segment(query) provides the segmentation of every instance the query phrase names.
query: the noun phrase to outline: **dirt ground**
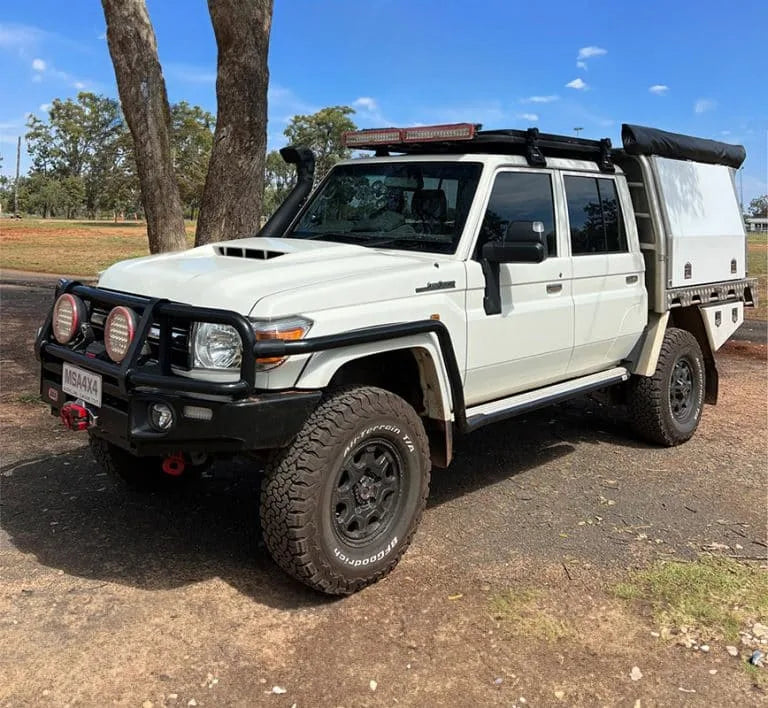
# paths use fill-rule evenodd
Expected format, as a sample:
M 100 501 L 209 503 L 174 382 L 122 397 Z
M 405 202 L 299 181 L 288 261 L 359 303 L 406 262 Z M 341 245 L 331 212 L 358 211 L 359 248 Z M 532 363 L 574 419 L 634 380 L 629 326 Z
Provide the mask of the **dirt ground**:
M 649 610 L 615 598 L 611 585 L 660 558 L 693 559 L 713 543 L 720 553 L 758 562 L 766 557 L 767 417 L 768 376 L 765 346 L 731 345 L 720 355 L 721 403 L 707 408 L 695 439 L 676 449 L 657 449 L 631 439 L 623 412 L 584 399 L 487 428 L 460 442 L 457 458 L 449 471 L 434 471 L 430 502 L 415 541 L 391 576 L 346 600 L 322 597 L 291 581 L 273 565 L 259 537 L 256 472 L 244 463 L 219 464 L 210 478 L 177 497 L 141 496 L 120 489 L 95 466 L 80 436 L 65 431 L 38 401 L 32 338 L 52 294 L 47 283 L 28 286 L 2 284 L 0 347 L 2 363 L 2 464 L 0 478 L 0 706 L 191 706 L 581 705 L 757 705 L 768 701 L 766 690 L 755 687 L 741 660 L 728 655 L 722 642 L 712 641 L 709 653 L 684 648 L 650 634 L 659 630 Z M 508 592 L 522 597 L 537 591 L 524 623 L 514 630 L 494 611 L 493 599 Z M 638 681 L 629 676 L 634 666 L 643 674 Z

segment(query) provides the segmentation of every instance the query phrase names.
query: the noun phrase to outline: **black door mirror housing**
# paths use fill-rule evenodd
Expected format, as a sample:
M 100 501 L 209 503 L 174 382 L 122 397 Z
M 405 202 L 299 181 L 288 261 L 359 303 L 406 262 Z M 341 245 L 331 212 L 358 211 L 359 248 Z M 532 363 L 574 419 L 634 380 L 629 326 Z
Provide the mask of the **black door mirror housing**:
M 485 278 L 484 308 L 487 315 L 501 314 L 501 298 L 499 264 L 504 263 L 541 263 L 548 257 L 547 241 L 542 221 L 515 221 L 508 224 L 503 241 L 491 241 L 484 244 L 481 250 L 481 264 Z

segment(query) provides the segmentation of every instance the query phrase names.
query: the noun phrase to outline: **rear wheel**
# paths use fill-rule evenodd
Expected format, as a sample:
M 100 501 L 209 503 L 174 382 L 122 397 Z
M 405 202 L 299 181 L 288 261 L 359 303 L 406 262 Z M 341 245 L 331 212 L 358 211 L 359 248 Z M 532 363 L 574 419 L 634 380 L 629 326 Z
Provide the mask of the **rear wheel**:
M 700 422 L 705 392 L 705 371 L 702 353 L 696 338 L 688 331 L 670 327 L 665 334 L 655 373 L 650 377 L 636 376 L 631 380 L 629 400 L 632 424 L 638 435 L 652 442 L 666 446 L 673 446 L 685 442 L 693 436 Z
M 89 440 L 91 452 L 99 465 L 111 476 L 135 491 L 145 492 L 162 491 L 172 491 L 182 488 L 198 477 L 203 466 L 187 465 L 181 475 L 170 475 L 162 470 L 163 457 L 137 457 L 111 443 L 90 434 Z
M 279 566 L 293 577 L 318 590 L 331 594 L 350 594 L 378 580 L 392 570 L 409 544 L 422 514 L 428 490 L 430 463 L 427 438 L 420 419 L 412 407 L 399 397 L 385 390 L 372 387 L 362 387 L 340 391 L 326 399 L 312 414 L 291 446 L 276 454 L 269 466 L 262 486 L 261 519 L 266 546 Z

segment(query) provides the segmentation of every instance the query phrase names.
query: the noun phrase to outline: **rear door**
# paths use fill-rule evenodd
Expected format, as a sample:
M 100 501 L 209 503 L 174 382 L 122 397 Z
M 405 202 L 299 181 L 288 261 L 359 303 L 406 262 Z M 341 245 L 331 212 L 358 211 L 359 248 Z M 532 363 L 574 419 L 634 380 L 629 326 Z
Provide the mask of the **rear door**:
M 573 342 L 573 304 L 571 290 L 571 263 L 565 238 L 564 204 L 552 170 L 532 170 L 505 168 L 496 173 L 472 259 L 467 262 L 467 371 L 465 383 L 465 396 L 468 405 L 484 402 L 543 385 L 565 378 Z M 542 222 L 548 243 L 548 257 L 541 263 L 500 264 L 501 314 L 487 315 L 483 305 L 485 280 L 479 258 L 482 245 L 491 240 L 503 240 L 508 223 L 515 222 Z
M 647 322 L 647 297 L 644 281 L 644 265 L 634 224 L 625 222 L 625 215 L 632 215 L 629 196 L 614 176 L 572 173 L 563 173 L 563 179 L 567 208 L 573 280 L 574 324 L 574 348 L 567 370 L 569 377 L 585 374 L 609 367 L 627 357 L 636 343 Z

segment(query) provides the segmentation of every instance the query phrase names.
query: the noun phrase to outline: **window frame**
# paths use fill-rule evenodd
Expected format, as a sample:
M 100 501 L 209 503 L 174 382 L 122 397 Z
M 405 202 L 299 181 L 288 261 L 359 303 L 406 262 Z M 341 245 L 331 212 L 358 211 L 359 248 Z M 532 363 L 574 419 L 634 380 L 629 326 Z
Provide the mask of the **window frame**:
M 562 184 L 558 176 L 561 171 L 556 168 L 533 168 L 529 166 L 513 165 L 500 165 L 492 169 L 488 177 L 488 187 L 485 191 L 480 207 L 478 220 L 475 226 L 469 253 L 469 261 L 480 261 L 480 256 L 477 252 L 478 242 L 485 217 L 493 192 L 497 178 L 502 174 L 511 173 L 520 173 L 536 175 L 544 174 L 549 176 L 553 203 L 553 211 L 555 234 L 555 241 L 557 248 L 557 255 L 549 255 L 546 260 L 568 257 L 570 256 L 570 238 L 563 239 L 564 230 L 563 225 L 567 223 L 567 213 L 562 212 L 565 207 Z M 528 264 L 535 267 L 541 264 Z
M 565 210 L 564 215 L 566 227 L 565 232 L 570 257 L 575 258 L 631 254 L 634 249 L 634 241 L 637 237 L 635 233 L 630 230 L 626 217 L 627 207 L 625 196 L 620 184 L 615 174 L 606 174 L 602 172 L 571 170 L 561 170 L 560 177 L 562 196 Z M 568 192 L 566 182 L 566 177 L 584 177 L 599 180 L 605 180 L 613 183 L 616 195 L 625 237 L 626 250 L 610 251 L 603 251 L 592 253 L 574 253 L 572 246 L 570 215 L 568 207 Z M 602 196 L 598 188 L 598 193 L 602 201 Z

